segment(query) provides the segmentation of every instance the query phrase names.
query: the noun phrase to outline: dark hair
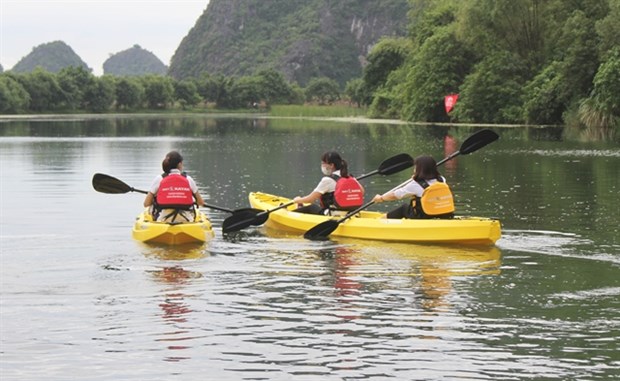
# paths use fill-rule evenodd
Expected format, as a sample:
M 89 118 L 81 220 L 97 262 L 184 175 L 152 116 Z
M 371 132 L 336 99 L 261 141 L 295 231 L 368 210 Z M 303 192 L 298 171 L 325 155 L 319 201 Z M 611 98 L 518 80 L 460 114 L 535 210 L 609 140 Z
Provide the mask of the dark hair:
M 341 158 L 340 154 L 334 151 L 329 151 L 324 153 L 321 157 L 322 161 L 328 164 L 333 164 L 336 170 L 340 170 L 341 174 L 341 177 L 349 177 L 348 168 L 346 161 Z
M 423 180 L 438 179 L 442 176 L 437 169 L 437 163 L 431 156 L 423 155 L 415 158 L 414 162 L 415 170 L 413 179 L 417 181 L 418 180 Z
M 183 162 L 183 158 L 181 154 L 179 152 L 175 151 L 170 151 L 166 156 L 163 161 L 162 164 L 162 168 L 165 173 L 169 173 L 171 169 L 176 169 L 181 162 Z

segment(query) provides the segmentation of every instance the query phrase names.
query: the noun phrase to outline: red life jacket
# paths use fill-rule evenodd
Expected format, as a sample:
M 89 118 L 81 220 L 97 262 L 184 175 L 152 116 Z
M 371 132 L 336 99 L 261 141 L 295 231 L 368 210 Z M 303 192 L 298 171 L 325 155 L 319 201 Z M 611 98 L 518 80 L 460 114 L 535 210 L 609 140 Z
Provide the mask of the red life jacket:
M 158 207 L 165 208 L 190 209 L 194 203 L 193 194 L 188 180 L 185 174 L 162 174 L 162 180 L 157 191 L 156 200 Z
M 352 176 L 346 177 L 341 177 L 337 175 L 330 175 L 336 182 L 335 192 L 326 193 L 320 198 L 322 208 L 326 209 L 333 205 L 338 209 L 343 210 L 353 210 L 364 204 L 364 198 L 363 189 L 359 182 Z

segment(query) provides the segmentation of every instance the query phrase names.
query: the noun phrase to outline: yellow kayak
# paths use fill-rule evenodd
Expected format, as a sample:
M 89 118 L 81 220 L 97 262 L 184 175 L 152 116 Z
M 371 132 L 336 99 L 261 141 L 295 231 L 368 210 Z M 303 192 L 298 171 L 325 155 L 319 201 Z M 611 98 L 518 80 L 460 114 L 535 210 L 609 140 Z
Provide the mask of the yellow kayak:
M 499 221 L 495 219 L 479 217 L 456 217 L 452 219 L 383 219 L 384 213 L 368 211 L 363 211 L 339 224 L 337 228 L 332 232 L 330 236 L 375 240 L 416 243 L 433 243 L 492 245 L 501 237 L 501 226 Z M 270 228 L 298 234 L 302 234 L 319 224 L 330 219 L 340 219 L 345 215 L 333 216 L 312 215 L 294 212 L 296 205 L 292 205 L 287 208 L 283 208 L 270 213 L 266 225 Z M 249 194 L 249 200 L 252 208 L 264 210 L 269 210 L 291 201 L 290 199 L 265 193 L 255 192 Z
M 159 243 L 171 245 L 175 245 L 191 243 L 198 243 L 205 242 L 214 236 L 211 223 L 204 213 L 198 211 L 194 222 L 177 224 L 172 224 L 153 221 L 152 215 L 147 208 L 137 217 L 132 230 L 132 234 L 133 238 L 139 241 L 149 243 Z

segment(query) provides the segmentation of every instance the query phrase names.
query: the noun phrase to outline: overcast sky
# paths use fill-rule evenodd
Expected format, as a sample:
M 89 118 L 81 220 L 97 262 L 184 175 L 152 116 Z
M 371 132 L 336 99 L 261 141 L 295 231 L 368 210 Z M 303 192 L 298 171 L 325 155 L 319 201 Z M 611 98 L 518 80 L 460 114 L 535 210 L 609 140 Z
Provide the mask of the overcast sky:
M 59 40 L 70 46 L 93 71 L 94 75 L 101 75 L 103 71 L 103 63 L 111 55 L 130 48 L 136 44 L 153 53 L 167 66 L 176 49 L 208 5 L 209 0 L 36 0 L 0 0 L 0 62 L 5 70 L 9 70 L 22 58 L 30 53 L 33 48 L 41 44 Z

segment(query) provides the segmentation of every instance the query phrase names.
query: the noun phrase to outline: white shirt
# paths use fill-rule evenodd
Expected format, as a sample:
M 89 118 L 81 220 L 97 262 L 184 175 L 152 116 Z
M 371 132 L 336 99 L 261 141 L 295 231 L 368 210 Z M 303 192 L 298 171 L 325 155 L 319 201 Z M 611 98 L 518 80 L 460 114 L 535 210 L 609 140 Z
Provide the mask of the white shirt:
M 421 197 L 424 191 L 424 188 L 414 180 L 412 180 L 406 185 L 394 191 L 394 195 L 397 199 L 401 199 L 407 197 L 415 197 L 413 196 Z M 438 181 L 435 179 L 430 179 L 425 181 L 430 185 Z M 446 179 L 442 176 L 442 180 L 446 183 Z
M 333 192 L 335 191 L 336 186 L 336 182 L 333 178 L 328 176 L 324 176 L 313 191 L 322 194 Z M 340 174 L 340 170 L 335 170 L 332 174 L 337 176 L 341 176 Z

